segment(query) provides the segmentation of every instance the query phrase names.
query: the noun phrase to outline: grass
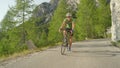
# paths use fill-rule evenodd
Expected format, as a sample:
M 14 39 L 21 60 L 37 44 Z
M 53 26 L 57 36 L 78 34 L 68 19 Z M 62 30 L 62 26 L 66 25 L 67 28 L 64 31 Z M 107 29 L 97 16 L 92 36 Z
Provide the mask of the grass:
M 120 47 L 120 41 L 118 41 L 117 44 L 118 47 Z
M 19 53 L 15 53 L 11 55 L 7 56 L 4 56 L 4 55 L 0 57 L 0 62 L 3 62 L 8 60 L 15 59 L 19 57 L 28 56 L 26 55 L 32 54 L 36 52 L 44 51 L 44 50 L 58 46 L 60 43 L 57 43 L 57 44 L 53 46 L 51 45 L 46 46 L 46 47 L 39 48 L 32 50 L 25 50 Z
M 120 49 L 120 41 L 116 42 L 111 42 L 113 46 L 119 47 Z
M 21 57 L 29 54 L 34 52 L 34 50 L 29 51 L 31 50 L 25 50 L 19 53 L 15 53 L 11 55 L 7 56 L 4 55 L 0 57 L 0 62 L 1 62 L 12 59 L 19 57 Z

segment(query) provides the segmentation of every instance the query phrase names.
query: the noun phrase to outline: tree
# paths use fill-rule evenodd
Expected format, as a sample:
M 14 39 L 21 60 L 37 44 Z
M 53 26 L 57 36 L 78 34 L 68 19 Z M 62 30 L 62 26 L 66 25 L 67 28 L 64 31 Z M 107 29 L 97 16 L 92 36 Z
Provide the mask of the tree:
M 16 4 L 15 9 L 17 12 L 16 17 L 14 17 L 18 19 L 15 19 L 19 21 L 19 23 L 23 23 L 29 19 L 31 17 L 32 11 L 34 7 L 33 0 L 16 0 Z
M 23 42 L 24 43 L 25 43 L 26 37 L 26 32 L 24 24 L 24 22 L 28 20 L 31 16 L 33 8 L 34 7 L 33 0 L 16 0 L 16 7 L 15 5 L 17 13 L 15 19 L 19 22 L 17 23 L 22 24 L 22 31 L 23 29 L 22 33 L 23 35 L 22 34 Z
M 6 31 L 15 27 L 16 27 L 16 22 L 14 20 L 14 13 L 16 13 L 11 10 L 13 9 L 9 9 L 9 10 L 6 14 L 4 18 L 1 23 L 2 31 Z

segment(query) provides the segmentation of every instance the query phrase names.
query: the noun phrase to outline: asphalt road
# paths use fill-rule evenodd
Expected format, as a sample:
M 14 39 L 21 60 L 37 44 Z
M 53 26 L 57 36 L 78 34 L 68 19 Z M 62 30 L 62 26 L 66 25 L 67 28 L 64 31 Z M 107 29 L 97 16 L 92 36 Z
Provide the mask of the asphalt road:
M 100 40 L 93 40 L 78 42 L 73 43 L 72 50 L 72 52 L 66 52 L 66 54 L 65 55 L 61 55 L 60 52 L 60 46 L 53 48 L 47 49 L 46 51 L 38 52 L 37 52 L 33 54 L 28 55 L 24 57 L 22 57 L 15 59 L 7 61 L 4 62 L 0 64 L 0 68 L 120 68 L 120 49 L 116 47 L 112 46 L 110 46 L 111 44 L 109 40 L 105 40 L 104 39 Z

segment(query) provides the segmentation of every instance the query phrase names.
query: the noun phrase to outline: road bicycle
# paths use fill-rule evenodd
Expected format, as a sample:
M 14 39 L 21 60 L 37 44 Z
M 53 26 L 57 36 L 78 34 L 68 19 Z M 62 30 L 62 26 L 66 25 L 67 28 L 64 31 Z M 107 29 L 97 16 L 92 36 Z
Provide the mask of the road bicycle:
M 71 30 L 66 30 L 67 33 L 65 34 L 65 38 L 63 34 L 63 37 L 61 47 L 61 55 L 65 55 L 66 50 L 70 49 L 69 48 L 69 44 L 68 46 L 69 42 L 69 39 L 71 34 Z

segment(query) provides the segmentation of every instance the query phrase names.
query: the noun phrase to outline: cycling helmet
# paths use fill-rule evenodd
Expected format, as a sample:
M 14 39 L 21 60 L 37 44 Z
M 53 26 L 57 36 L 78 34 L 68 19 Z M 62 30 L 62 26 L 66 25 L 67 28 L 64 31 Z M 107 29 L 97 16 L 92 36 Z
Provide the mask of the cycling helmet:
M 70 16 L 71 18 L 72 14 L 71 13 L 67 13 L 66 16 L 66 17 Z

